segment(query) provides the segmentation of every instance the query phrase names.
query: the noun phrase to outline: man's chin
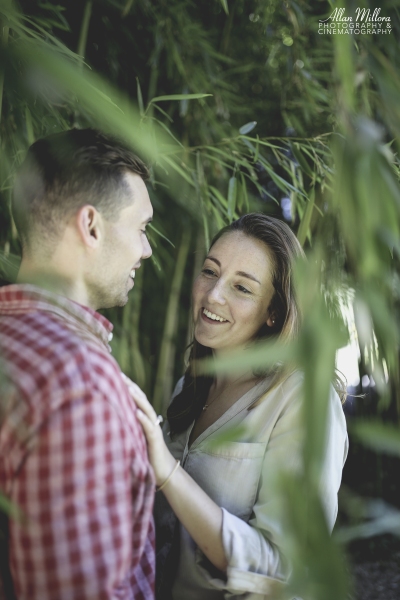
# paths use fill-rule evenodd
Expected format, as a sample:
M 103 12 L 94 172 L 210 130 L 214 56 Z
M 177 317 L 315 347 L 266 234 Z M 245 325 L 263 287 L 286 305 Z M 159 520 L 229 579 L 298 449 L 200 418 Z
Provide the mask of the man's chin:
M 96 310 L 103 309 L 107 309 L 115 307 L 122 307 L 126 305 L 128 301 L 128 292 L 119 294 L 119 296 L 115 296 L 111 297 L 111 296 L 106 297 L 103 295 L 102 297 L 98 297 L 95 303 Z

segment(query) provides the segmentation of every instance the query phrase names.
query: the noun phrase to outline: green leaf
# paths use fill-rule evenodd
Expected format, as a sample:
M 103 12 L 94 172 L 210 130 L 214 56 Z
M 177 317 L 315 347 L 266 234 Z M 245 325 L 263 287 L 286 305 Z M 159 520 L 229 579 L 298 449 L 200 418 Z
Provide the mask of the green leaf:
M 299 241 L 302 246 L 304 246 L 309 229 L 311 221 L 315 200 L 315 190 L 313 187 L 310 192 L 309 199 L 300 224 L 297 235 Z
M 142 95 L 141 88 L 138 77 L 136 77 L 137 87 L 137 93 L 138 103 L 139 107 L 140 115 L 143 116 L 145 111 L 144 110 L 143 96 Z
M 169 157 L 165 155 L 162 157 L 164 161 L 174 169 L 183 178 L 192 186 L 194 186 L 193 180 L 191 178 L 186 172 Z
M 199 374 L 230 373 L 237 373 L 246 372 L 249 368 L 258 369 L 264 369 L 276 365 L 277 362 L 283 362 L 292 359 L 296 356 L 297 347 L 294 341 L 290 346 L 277 342 L 264 341 L 255 343 L 244 351 L 243 349 L 233 350 L 218 358 L 205 359 L 197 361 L 197 366 Z
M 245 206 L 246 211 L 248 212 L 250 209 L 249 201 L 248 197 L 247 186 L 245 178 L 242 172 L 240 175 L 241 176 L 241 180 L 243 197 L 243 202 Z
M 181 142 L 175 137 L 167 125 L 158 119 L 154 117 L 150 117 L 150 119 L 154 121 L 165 130 L 178 145 L 182 148 L 183 148 L 183 146 Z
M 174 248 L 175 248 L 175 246 L 169 238 L 168 238 L 163 234 L 155 227 L 153 223 L 149 223 L 148 226 L 148 227 L 156 233 L 167 242 Z
M 376 421 L 360 421 L 351 425 L 351 431 L 363 444 L 379 452 L 393 455 L 400 456 L 400 428 L 390 424 L 386 424 Z
M 227 0 L 221 0 L 221 4 L 226 14 L 229 15 L 229 10 Z
M 180 94 L 168 95 L 156 97 L 150 100 L 150 103 L 160 102 L 161 101 L 184 100 L 199 99 L 207 97 L 212 96 L 212 94 L 197 93 L 198 94 Z
M 233 221 L 233 216 L 236 208 L 237 194 L 237 177 L 231 177 L 229 181 L 228 192 L 228 208 L 227 212 L 229 221 Z
M 239 424 L 226 429 L 211 438 L 211 440 L 207 441 L 205 445 L 208 451 L 217 450 L 227 444 L 238 441 L 246 434 L 246 428 L 243 424 Z
M 213 186 L 210 185 L 209 187 L 212 192 L 221 205 L 223 210 L 227 210 L 228 203 L 225 197 L 220 193 L 218 189 Z
M 245 135 L 249 133 L 256 127 L 257 123 L 256 121 L 251 121 L 253 122 L 249 122 L 241 127 L 240 126 L 239 132 L 240 134 Z

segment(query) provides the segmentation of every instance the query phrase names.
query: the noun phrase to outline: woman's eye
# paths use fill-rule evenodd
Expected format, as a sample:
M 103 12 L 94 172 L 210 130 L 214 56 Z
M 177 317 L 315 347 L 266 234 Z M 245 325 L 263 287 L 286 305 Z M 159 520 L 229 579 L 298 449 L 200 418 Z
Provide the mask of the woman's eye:
M 247 294 L 251 294 L 251 292 L 243 286 L 242 285 L 238 285 L 236 286 L 238 290 L 242 292 Z
M 215 273 L 212 269 L 208 268 L 204 268 L 202 269 L 202 273 L 203 273 L 207 275 L 215 275 Z

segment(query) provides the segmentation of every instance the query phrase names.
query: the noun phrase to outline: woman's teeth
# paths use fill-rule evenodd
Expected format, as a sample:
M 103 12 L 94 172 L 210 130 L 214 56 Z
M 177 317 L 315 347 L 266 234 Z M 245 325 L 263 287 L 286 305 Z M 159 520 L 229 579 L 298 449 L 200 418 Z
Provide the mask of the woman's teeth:
M 135 277 L 135 269 L 132 269 L 130 273 L 130 276 L 133 280 Z
M 211 312 L 204 308 L 203 309 L 203 313 L 209 318 L 213 320 L 222 322 L 226 322 L 227 320 Z

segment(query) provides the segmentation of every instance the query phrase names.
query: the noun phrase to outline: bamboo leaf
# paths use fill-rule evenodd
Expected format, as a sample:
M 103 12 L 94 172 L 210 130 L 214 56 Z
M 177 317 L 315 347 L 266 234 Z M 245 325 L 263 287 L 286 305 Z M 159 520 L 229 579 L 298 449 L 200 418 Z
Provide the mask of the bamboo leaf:
M 221 0 L 221 3 L 224 10 L 227 16 L 228 14 L 229 16 L 229 10 L 227 0 Z
M 137 87 L 137 95 L 139 108 L 140 114 L 143 117 L 145 113 L 144 108 L 143 98 L 140 84 L 139 79 L 140 78 L 136 77 Z
M 165 155 L 162 157 L 165 162 L 169 165 L 183 178 L 193 187 L 194 187 L 194 185 L 193 181 L 189 175 L 174 161 L 169 157 Z
M 218 189 L 213 186 L 210 185 L 209 187 L 211 191 L 212 191 L 214 195 L 221 204 L 221 205 L 225 211 L 228 207 L 228 203 L 226 198 L 222 195 Z
M 153 223 L 149 223 L 148 226 L 148 227 L 156 233 L 162 238 L 169 244 L 174 248 L 175 248 L 175 246 L 172 242 L 171 240 L 170 240 L 155 227 Z
M 374 421 L 360 421 L 353 424 L 351 430 L 356 437 L 365 445 L 377 451 L 397 456 L 400 456 L 400 428 L 390 424 L 383 424 L 382 422 Z
M 183 148 L 183 146 L 181 142 L 176 138 L 166 124 L 154 117 L 149 117 L 150 119 L 154 121 L 165 130 L 170 137 L 182 148 Z
M 162 109 L 156 104 L 154 104 L 154 108 L 160 112 L 172 123 L 173 123 L 173 119 Z
M 315 202 L 315 190 L 313 187 L 309 195 L 309 199 L 307 203 L 306 208 L 303 214 L 298 231 L 297 236 L 299 241 L 302 246 L 304 246 L 306 240 L 310 225 L 314 206 Z
M 245 135 L 249 133 L 256 127 L 257 123 L 256 121 L 252 121 L 240 127 L 239 132 L 240 134 Z
M 150 100 L 150 103 L 160 102 L 163 101 L 184 100 L 199 99 L 207 97 L 212 96 L 212 94 L 197 93 L 198 94 L 181 94 L 167 95 L 156 97 Z
M 241 178 L 242 188 L 244 204 L 246 208 L 246 211 L 249 211 L 250 209 L 248 197 L 247 187 L 245 178 L 243 174 L 243 173 L 240 174 Z
M 237 179 L 235 176 L 230 178 L 229 182 L 228 191 L 228 206 L 227 210 L 229 222 L 233 220 L 233 216 L 236 208 L 237 194 Z

